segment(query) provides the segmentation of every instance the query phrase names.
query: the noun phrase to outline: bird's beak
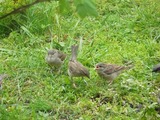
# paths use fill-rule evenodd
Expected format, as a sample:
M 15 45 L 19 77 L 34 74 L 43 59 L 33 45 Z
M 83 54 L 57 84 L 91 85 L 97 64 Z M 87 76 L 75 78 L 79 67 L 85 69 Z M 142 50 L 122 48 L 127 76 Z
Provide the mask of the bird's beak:
M 97 70 L 99 68 L 95 67 L 94 70 Z

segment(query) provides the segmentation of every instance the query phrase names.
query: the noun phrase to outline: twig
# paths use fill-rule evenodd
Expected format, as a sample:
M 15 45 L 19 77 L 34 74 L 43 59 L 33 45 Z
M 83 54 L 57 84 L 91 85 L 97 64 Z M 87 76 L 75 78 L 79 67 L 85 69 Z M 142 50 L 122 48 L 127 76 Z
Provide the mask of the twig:
M 36 0 L 35 2 L 28 4 L 24 6 L 22 6 L 14 10 L 9 13 L 5 14 L 5 15 L 0 17 L 0 19 L 2 19 L 6 18 L 6 17 L 11 15 L 14 14 L 18 13 L 25 10 L 26 9 L 30 7 L 35 4 L 39 3 L 40 2 L 51 1 L 49 0 Z

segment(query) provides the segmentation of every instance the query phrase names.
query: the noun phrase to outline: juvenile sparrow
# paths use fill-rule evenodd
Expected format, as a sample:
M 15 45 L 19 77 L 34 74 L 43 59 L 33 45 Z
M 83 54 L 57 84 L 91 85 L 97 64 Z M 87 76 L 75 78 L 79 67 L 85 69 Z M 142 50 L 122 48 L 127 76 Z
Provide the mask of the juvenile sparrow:
M 2 89 L 2 83 L 3 79 L 7 77 L 9 75 L 5 74 L 1 74 L 0 77 L 0 89 Z
M 56 69 L 60 69 L 61 65 L 62 65 L 64 60 L 65 60 L 66 56 L 66 54 L 64 54 L 64 53 L 60 51 L 55 49 L 50 49 L 52 50 L 48 50 L 48 53 L 45 59 L 48 64 L 49 65 L 53 68 Z
M 160 72 L 160 63 L 156 65 L 155 65 L 152 70 L 152 72 Z
M 73 83 L 73 86 L 76 87 L 75 83 L 74 83 L 72 78 L 75 77 L 86 77 L 90 78 L 90 74 L 87 68 L 83 66 L 80 62 L 77 61 L 77 56 L 78 46 L 73 45 L 72 47 L 71 45 L 71 51 L 72 53 L 70 61 L 69 59 L 68 70 L 68 75 L 70 76 Z
M 115 65 L 113 64 L 99 63 L 97 65 L 96 63 L 95 69 L 98 74 L 100 77 L 109 81 L 110 81 L 110 85 L 116 77 L 124 70 L 125 70 L 129 69 L 133 67 L 133 65 L 123 66 Z

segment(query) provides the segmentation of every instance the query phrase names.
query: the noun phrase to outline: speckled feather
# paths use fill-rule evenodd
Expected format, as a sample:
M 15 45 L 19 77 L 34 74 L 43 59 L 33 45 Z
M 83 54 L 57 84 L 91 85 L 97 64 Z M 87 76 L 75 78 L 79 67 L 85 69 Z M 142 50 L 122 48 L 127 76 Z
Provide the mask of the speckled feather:
M 66 55 L 60 51 L 55 49 L 50 49 L 52 50 L 48 50 L 48 53 L 45 59 L 48 64 L 52 67 L 54 67 L 58 68 L 62 65 L 64 60 L 66 57 Z
M 97 65 L 96 63 L 96 68 L 95 68 L 99 76 L 110 81 L 114 80 L 123 70 L 130 69 L 132 66 L 133 68 L 133 65 L 123 66 L 121 66 L 113 64 L 99 63 Z
M 81 77 L 85 76 L 89 78 L 90 78 L 89 72 L 87 68 L 83 66 L 80 62 L 77 61 L 77 54 L 78 46 L 73 46 L 71 47 L 72 53 L 72 55 L 68 65 L 68 72 L 69 76 L 74 77 Z

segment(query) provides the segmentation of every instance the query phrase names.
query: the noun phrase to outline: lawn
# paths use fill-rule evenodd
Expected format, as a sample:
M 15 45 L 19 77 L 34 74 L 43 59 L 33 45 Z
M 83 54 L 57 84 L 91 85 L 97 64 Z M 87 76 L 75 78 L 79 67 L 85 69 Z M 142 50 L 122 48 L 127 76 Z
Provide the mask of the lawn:
M 3 87 L 0 91 L 0 119 L 3 120 L 55 120 L 59 119 L 62 120 L 102 120 L 106 119 L 113 120 L 133 120 L 137 119 L 144 120 L 155 120 L 160 119 L 160 107 L 157 94 L 160 92 L 160 74 L 152 73 L 152 67 L 156 64 L 160 62 L 160 0 L 109 0 L 97 1 L 96 3 L 99 15 L 96 17 L 88 17 L 81 19 L 75 14 L 71 12 L 63 15 L 57 14 L 57 3 L 55 2 L 38 4 L 32 7 L 22 14 L 17 14 L 12 16 L 11 32 L 8 33 L 8 28 L 3 34 L 1 31 L 0 50 L 0 74 L 5 73 L 10 76 L 3 81 Z M 127 61 L 132 61 L 134 65 L 133 69 L 124 72 L 118 77 L 114 81 L 110 86 L 107 82 L 99 77 L 94 69 L 95 64 L 99 62 L 111 63 L 113 64 L 122 65 Z M 79 46 L 78 60 L 90 70 L 91 78 L 73 78 L 78 87 L 75 89 L 71 83 L 67 71 L 68 63 L 71 53 L 70 46 L 77 43 Z M 68 55 L 61 70 L 61 73 L 51 72 L 50 68 L 45 61 L 47 50 L 55 47 Z M 0 25 L 4 24 L 4 21 L 0 21 Z M 11 22 L 7 18 L 5 22 Z

